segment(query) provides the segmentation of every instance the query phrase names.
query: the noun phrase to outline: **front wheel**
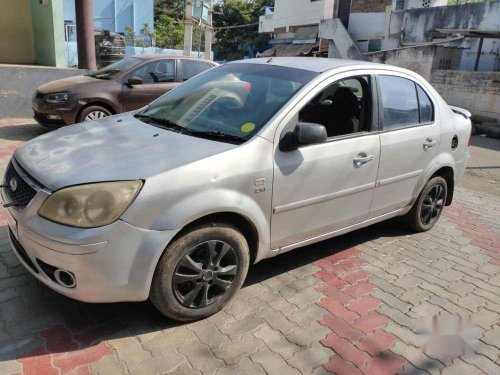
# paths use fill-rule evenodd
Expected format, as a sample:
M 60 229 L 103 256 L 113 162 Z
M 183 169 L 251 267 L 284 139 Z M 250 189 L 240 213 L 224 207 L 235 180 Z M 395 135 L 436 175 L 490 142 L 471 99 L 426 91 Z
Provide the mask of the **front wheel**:
M 177 321 L 187 321 L 201 319 L 214 314 L 222 309 L 234 296 L 245 280 L 249 265 L 249 250 L 247 242 L 242 234 L 235 228 L 226 224 L 214 224 L 198 227 L 187 233 L 169 245 L 160 259 L 153 278 L 150 295 L 151 302 L 166 316 Z
M 78 117 L 78 122 L 86 122 L 98 120 L 105 117 L 111 116 L 112 114 L 108 109 L 101 106 L 96 105 L 92 105 L 92 106 L 87 107 L 82 110 Z
M 431 179 L 427 182 L 414 205 L 413 206 L 406 216 L 409 225 L 415 232 L 422 232 L 430 230 L 437 222 L 444 208 L 447 197 L 447 183 L 442 177 L 438 176 Z

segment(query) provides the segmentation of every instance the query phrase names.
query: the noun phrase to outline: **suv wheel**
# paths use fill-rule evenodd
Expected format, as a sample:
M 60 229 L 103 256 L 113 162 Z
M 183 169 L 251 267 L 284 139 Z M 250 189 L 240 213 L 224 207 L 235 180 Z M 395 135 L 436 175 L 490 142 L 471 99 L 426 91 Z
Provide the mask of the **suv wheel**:
M 249 247 L 244 237 L 235 227 L 225 224 L 200 226 L 187 233 L 168 246 L 158 263 L 151 286 L 150 298 L 153 303 L 165 316 L 178 321 L 187 321 L 205 318 L 221 310 L 234 296 L 243 283 L 249 267 Z
M 430 230 L 437 222 L 445 206 L 447 195 L 447 183 L 443 178 L 438 176 L 433 178 L 427 182 L 414 205 L 406 216 L 409 224 L 412 229 L 417 232 L 422 232 Z
M 84 122 L 93 121 L 106 117 L 111 116 L 112 114 L 109 110 L 101 106 L 96 105 L 92 105 L 92 106 L 87 107 L 82 110 L 78 117 L 78 122 Z

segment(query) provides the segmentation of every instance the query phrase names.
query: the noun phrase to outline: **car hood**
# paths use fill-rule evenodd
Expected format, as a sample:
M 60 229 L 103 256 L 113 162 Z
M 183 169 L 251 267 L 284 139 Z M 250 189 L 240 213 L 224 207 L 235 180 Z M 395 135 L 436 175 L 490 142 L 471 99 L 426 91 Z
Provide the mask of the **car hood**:
M 37 90 L 42 95 L 59 92 L 70 91 L 74 89 L 77 86 L 95 83 L 98 82 L 110 82 L 105 80 L 100 80 L 93 77 L 82 75 L 78 75 L 60 79 L 46 83 L 38 87 Z
M 95 182 L 122 180 L 146 179 L 161 173 L 214 155 L 238 147 L 236 145 L 189 136 L 151 126 L 134 118 L 131 113 L 106 118 L 99 121 L 70 126 L 43 135 L 23 145 L 16 150 L 14 156 L 17 162 L 36 180 L 50 190 L 56 190 L 66 186 Z

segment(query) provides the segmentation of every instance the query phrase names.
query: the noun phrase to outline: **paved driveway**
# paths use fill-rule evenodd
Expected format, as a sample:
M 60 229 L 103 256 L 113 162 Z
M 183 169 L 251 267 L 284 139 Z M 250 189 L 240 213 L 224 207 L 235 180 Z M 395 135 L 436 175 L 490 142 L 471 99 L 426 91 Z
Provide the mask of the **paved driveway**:
M 161 317 L 149 302 L 93 305 L 72 301 L 53 292 L 36 281 L 19 263 L 9 247 L 6 235 L 4 218 L 0 216 L 0 374 L 119 374 L 322 374 L 326 373 L 355 374 L 500 374 L 500 197 L 461 188 L 456 193 L 455 202 L 433 230 L 424 234 L 411 234 L 397 221 L 386 222 L 262 262 L 251 269 L 246 283 L 232 304 L 211 318 L 191 324 L 176 324 Z M 10 155 L 19 144 L 44 131 L 33 125 L 0 123 L 0 168 L 2 174 Z

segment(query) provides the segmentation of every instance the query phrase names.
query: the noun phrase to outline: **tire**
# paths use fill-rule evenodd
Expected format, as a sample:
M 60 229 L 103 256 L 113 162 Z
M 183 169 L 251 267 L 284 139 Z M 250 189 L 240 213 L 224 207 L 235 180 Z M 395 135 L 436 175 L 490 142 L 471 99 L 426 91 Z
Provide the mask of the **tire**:
M 412 208 L 406 215 L 406 220 L 411 229 L 417 232 L 424 232 L 430 230 L 437 222 L 443 211 L 446 201 L 448 191 L 447 190 L 447 184 L 443 177 L 438 176 L 431 179 L 427 182 Z
M 248 271 L 250 259 L 248 244 L 243 235 L 232 225 L 222 224 L 208 224 L 195 228 L 176 240 L 166 248 L 157 265 L 151 286 L 150 299 L 159 311 L 167 317 L 179 321 L 189 321 L 201 319 L 212 315 L 221 310 L 234 296 L 245 280 Z M 223 254 L 222 258 L 218 259 Z
M 106 108 L 103 107 L 98 105 L 92 105 L 88 107 L 87 107 L 82 110 L 78 116 L 77 122 L 79 123 L 82 122 L 98 120 L 98 119 L 110 116 L 112 115 L 111 111 Z

